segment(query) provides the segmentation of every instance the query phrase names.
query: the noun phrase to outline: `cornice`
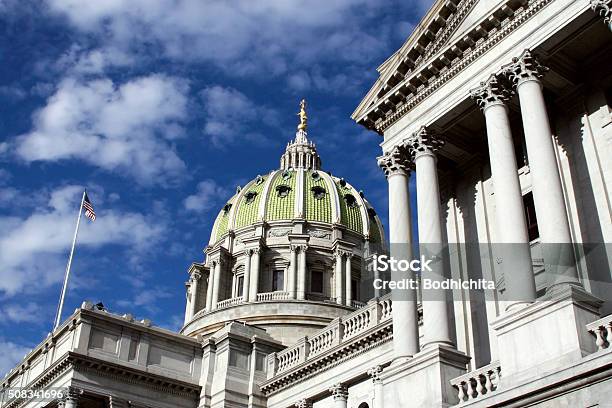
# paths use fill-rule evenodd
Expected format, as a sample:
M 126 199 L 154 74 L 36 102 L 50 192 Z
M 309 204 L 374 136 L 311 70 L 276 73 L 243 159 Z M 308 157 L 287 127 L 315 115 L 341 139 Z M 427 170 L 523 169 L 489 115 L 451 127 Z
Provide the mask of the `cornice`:
M 442 48 L 439 52 L 419 65 L 420 69 L 413 71 L 384 95 L 379 101 L 360 117 L 352 116 L 360 124 L 381 134 L 409 111 L 446 83 L 533 16 L 553 0 L 535 0 L 527 5 L 510 0 L 492 12 L 482 21 L 474 25 L 472 29 L 464 36 Z M 498 14 L 505 14 L 507 18 L 499 22 Z M 421 83 L 418 87 L 411 83 L 412 79 Z M 488 24 L 484 22 L 497 18 L 495 22 Z M 456 57 L 452 60 L 449 59 L 449 55 Z M 517 6 L 516 10 L 510 6 Z

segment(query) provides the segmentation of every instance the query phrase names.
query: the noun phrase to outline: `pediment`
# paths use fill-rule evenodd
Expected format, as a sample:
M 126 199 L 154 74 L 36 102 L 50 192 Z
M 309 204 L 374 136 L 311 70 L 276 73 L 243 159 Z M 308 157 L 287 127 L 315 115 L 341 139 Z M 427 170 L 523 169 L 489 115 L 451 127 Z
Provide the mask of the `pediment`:
M 497 27 L 502 19 L 512 16 L 514 12 L 525 0 L 437 0 L 399 50 L 378 67 L 379 77 L 352 115 L 353 119 L 369 128 L 374 128 L 371 118 L 381 114 L 370 115 L 374 109 L 382 112 L 394 108 L 394 103 L 399 103 L 409 95 L 419 90 L 420 84 L 427 84 L 429 79 L 451 66 L 454 60 L 461 57 L 462 50 L 473 46 L 481 37 L 485 37 L 488 31 Z M 459 42 L 461 47 L 451 48 Z

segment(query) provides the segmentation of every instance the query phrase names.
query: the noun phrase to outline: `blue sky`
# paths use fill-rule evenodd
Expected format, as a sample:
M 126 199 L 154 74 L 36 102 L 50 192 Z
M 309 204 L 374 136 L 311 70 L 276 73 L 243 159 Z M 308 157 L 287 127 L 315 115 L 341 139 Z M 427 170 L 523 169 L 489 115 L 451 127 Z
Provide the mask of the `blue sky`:
M 150 318 L 156 325 L 178 329 L 184 313 L 186 269 L 192 261 L 201 261 L 216 212 L 237 186 L 275 168 L 287 141 L 294 136 L 299 99 L 308 99 L 309 137 L 317 143 L 324 169 L 346 178 L 365 193 L 386 222 L 386 183 L 373 158 L 380 154 L 380 137 L 354 124 L 349 116 L 376 78 L 376 67 L 398 48 L 430 5 L 430 0 L 397 1 L 317 0 L 202 1 L 198 0 L 108 0 L 92 2 L 81 0 L 0 0 L 0 350 L 0 373 L 5 372 L 50 331 L 82 190 L 86 185 L 98 216 L 96 223 L 83 222 L 73 267 L 73 277 L 65 307 L 66 316 L 85 299 L 104 302 L 112 311 Z

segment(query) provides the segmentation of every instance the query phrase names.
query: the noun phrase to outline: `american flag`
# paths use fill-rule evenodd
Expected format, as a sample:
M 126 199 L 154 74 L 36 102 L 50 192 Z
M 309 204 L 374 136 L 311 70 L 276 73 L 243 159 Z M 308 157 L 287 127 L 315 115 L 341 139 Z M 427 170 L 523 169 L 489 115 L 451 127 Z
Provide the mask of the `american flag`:
M 89 218 L 93 221 L 95 221 L 96 217 L 96 215 L 92 205 L 86 192 L 85 195 L 83 203 L 83 207 L 85 210 L 85 216 Z

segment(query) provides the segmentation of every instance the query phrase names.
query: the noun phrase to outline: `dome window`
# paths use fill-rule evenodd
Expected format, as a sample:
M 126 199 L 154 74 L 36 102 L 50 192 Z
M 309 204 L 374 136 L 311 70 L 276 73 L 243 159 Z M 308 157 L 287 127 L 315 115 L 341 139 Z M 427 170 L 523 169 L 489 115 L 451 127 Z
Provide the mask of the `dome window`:
M 367 210 L 368 214 L 371 218 L 375 218 L 376 216 L 377 215 L 375 210 L 373 209 L 375 208 L 368 208 Z
M 315 186 L 311 188 L 314 198 L 319 200 L 324 198 L 326 193 L 326 191 L 323 187 L 319 186 Z
M 345 178 L 341 178 L 339 182 L 339 183 L 342 187 L 346 187 L 347 184 L 345 180 L 343 179 Z
M 289 180 L 291 178 L 291 174 L 288 170 L 284 170 L 282 174 L 282 178 L 285 180 Z
M 315 171 L 313 171 L 311 176 L 314 181 L 316 181 L 320 180 L 321 177 L 319 173 Z
M 276 188 L 277 193 L 279 197 L 283 198 L 287 196 L 291 190 L 291 187 L 290 187 L 286 185 L 278 185 Z
M 227 203 L 223 208 L 223 211 L 224 215 L 227 215 L 229 212 L 232 206 L 232 204 L 231 203 Z
M 352 208 L 357 207 L 358 205 L 356 198 L 351 194 L 346 194 L 345 193 L 344 198 L 348 206 Z
M 257 195 L 257 192 L 253 191 L 248 191 L 245 195 L 245 199 L 247 204 L 253 203 Z
M 258 175 L 255 181 L 256 184 L 259 185 L 263 183 L 264 181 L 263 177 L 260 175 Z

